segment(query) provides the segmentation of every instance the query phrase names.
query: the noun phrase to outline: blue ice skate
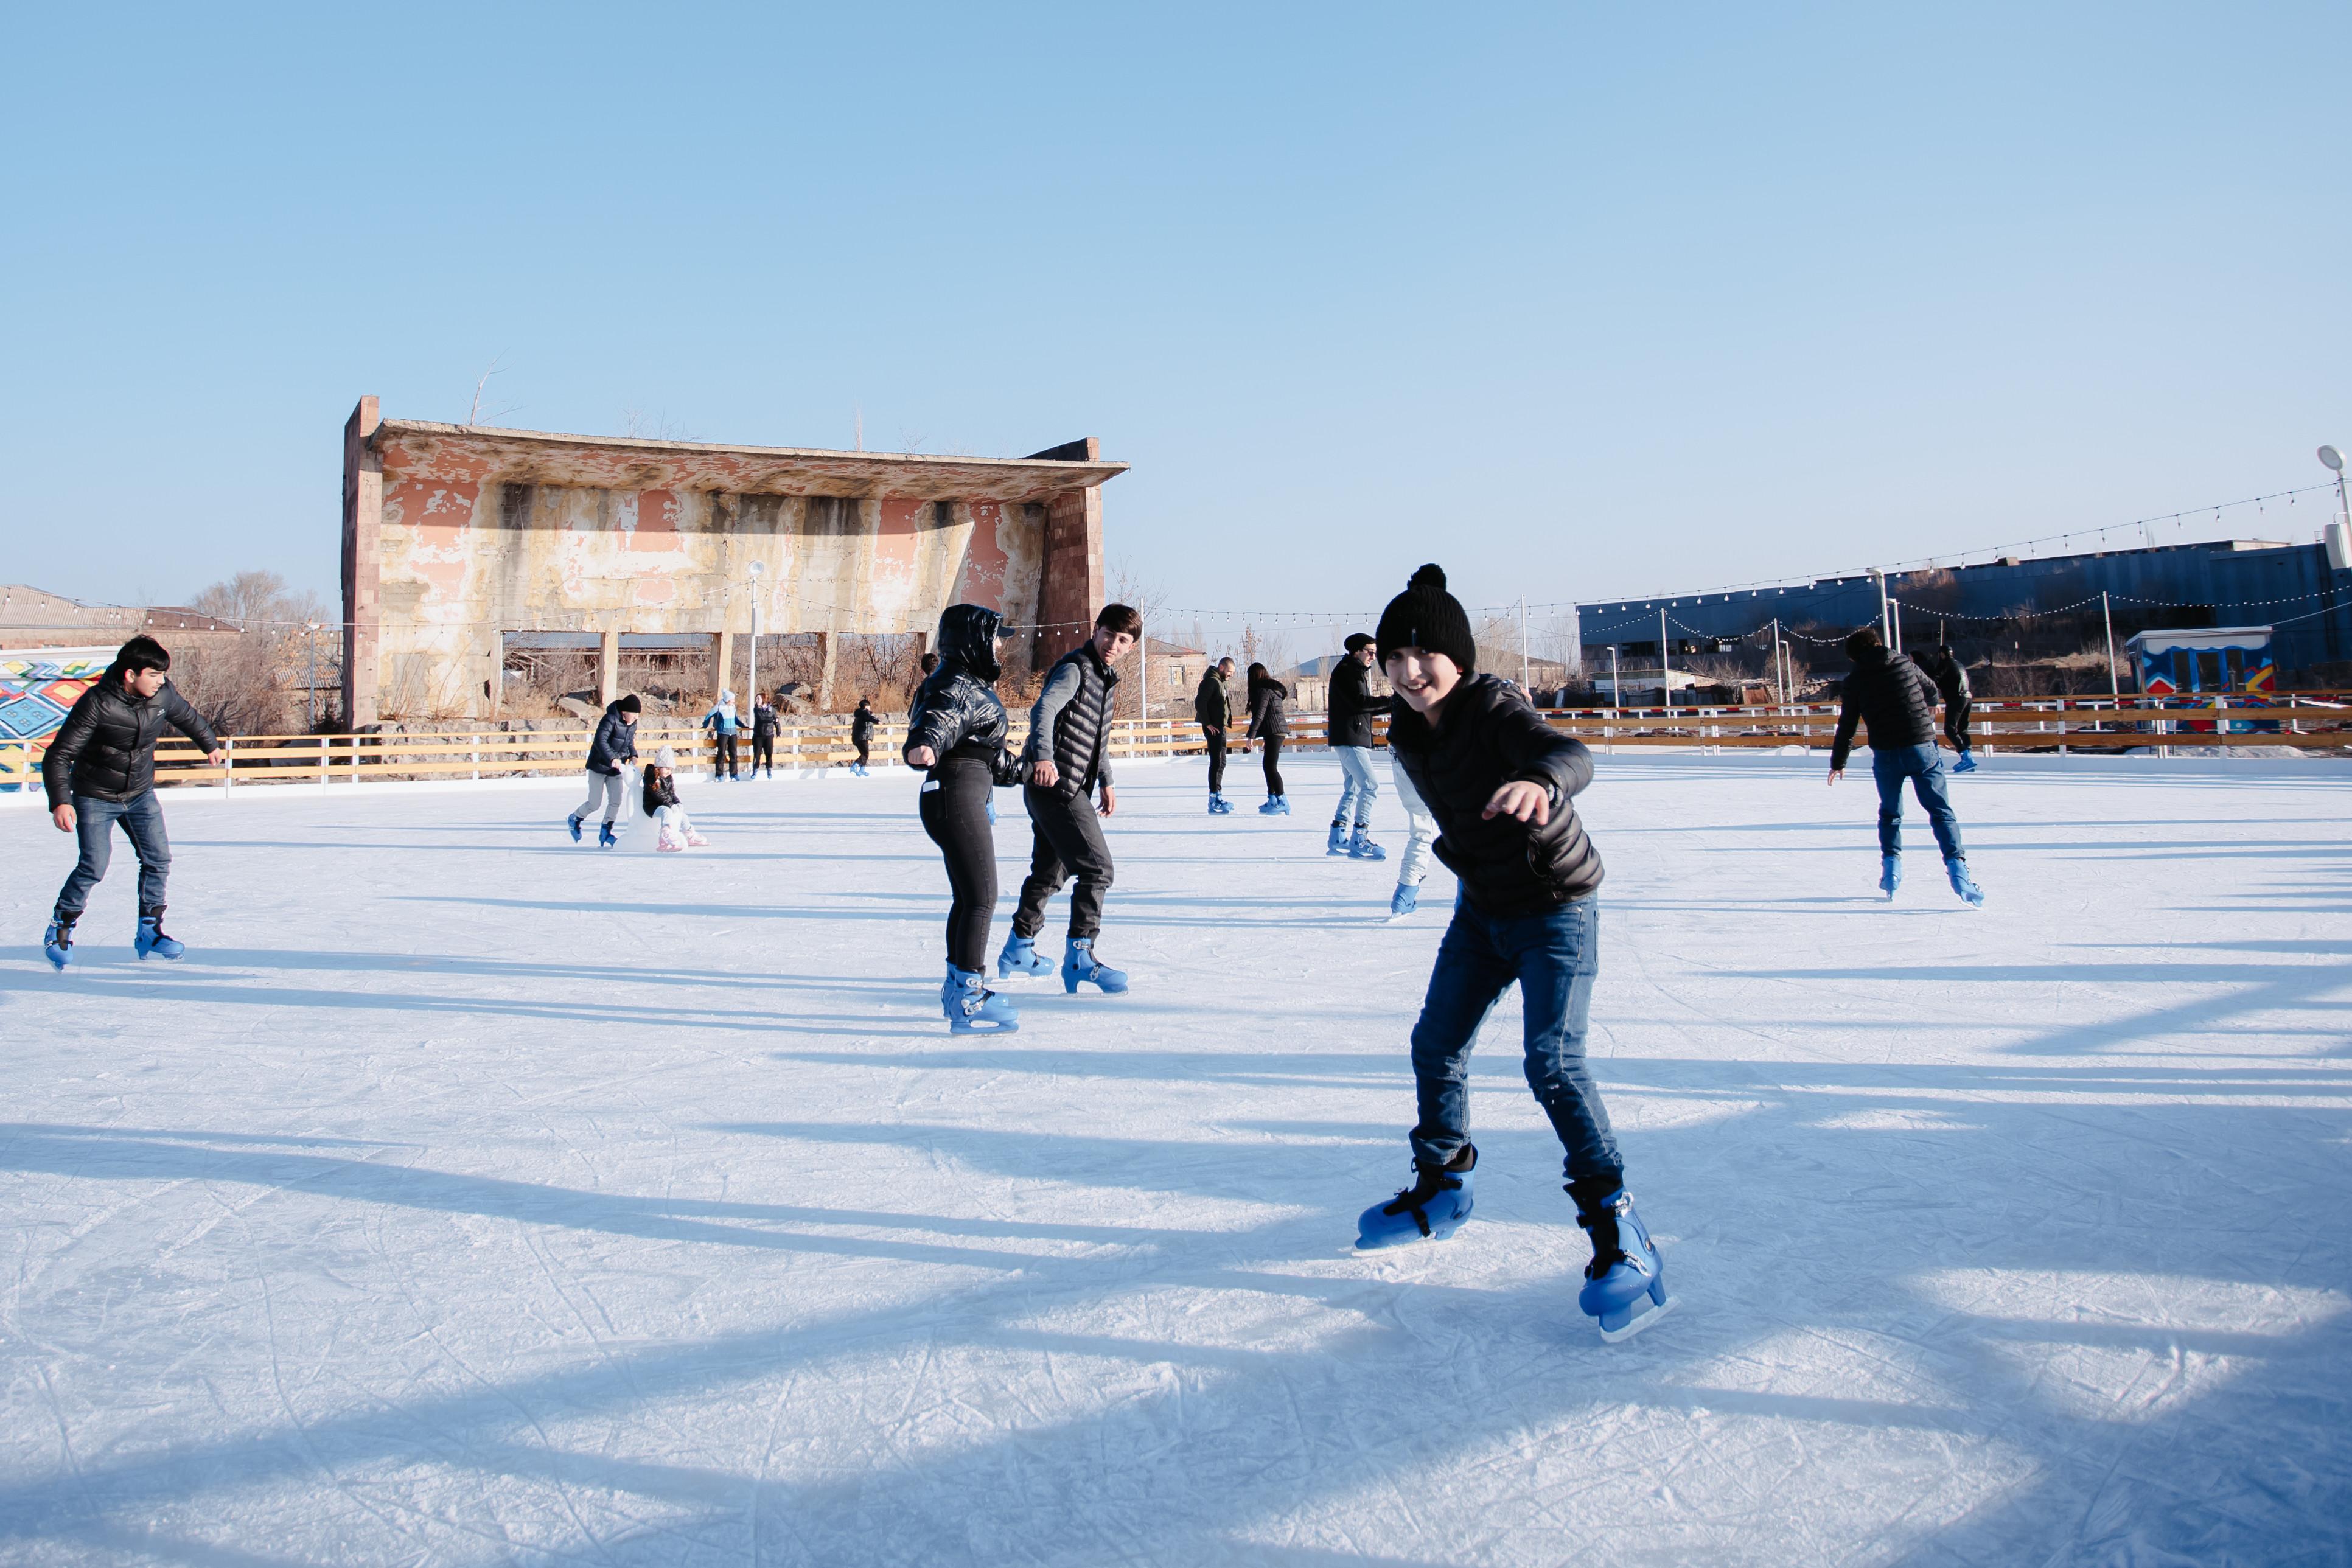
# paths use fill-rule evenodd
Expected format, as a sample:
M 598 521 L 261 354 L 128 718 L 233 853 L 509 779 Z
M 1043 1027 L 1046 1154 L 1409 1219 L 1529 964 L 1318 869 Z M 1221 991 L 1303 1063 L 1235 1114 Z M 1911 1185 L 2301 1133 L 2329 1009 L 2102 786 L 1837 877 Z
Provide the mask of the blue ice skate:
M 1042 977 L 1054 970 L 1054 961 L 1035 952 L 1034 939 L 1013 934 L 1008 938 L 997 959 L 998 978 Z
M 164 906 L 143 906 L 140 911 L 134 942 L 134 950 L 142 960 L 153 956 L 172 960 L 180 958 L 185 951 L 184 945 L 163 932 L 161 925 Z
M 1349 825 L 1343 819 L 1335 819 L 1330 825 L 1327 843 L 1327 855 L 1331 856 L 1344 855 L 1349 852 Z
M 1978 770 L 1978 766 L 1972 749 L 1962 751 L 1957 762 L 1952 765 L 1951 770 L 1956 773 L 1967 773 Z
M 44 954 L 57 969 L 62 971 L 71 960 L 72 937 L 76 918 L 54 914 L 44 933 Z
M 1397 1193 L 1391 1200 L 1368 1208 L 1360 1216 L 1358 1250 L 1370 1250 L 1448 1239 L 1473 1210 L 1475 1149 L 1465 1145 L 1465 1153 L 1444 1167 L 1415 1164 L 1416 1184 Z
M 583 818 L 577 813 L 568 816 L 567 824 L 572 840 L 576 843 L 583 840 Z
M 1220 793 L 1214 793 L 1209 798 L 1208 813 L 1213 815 L 1231 814 L 1234 809 L 1230 800 Z
M 982 971 L 961 971 L 950 960 L 941 993 L 942 1009 L 952 1032 L 1018 1032 L 1018 1015 L 1009 998 L 987 989 Z
M 1578 1222 L 1591 1235 L 1595 1251 L 1579 1297 L 1579 1308 L 1598 1321 L 1602 1339 L 1612 1343 L 1643 1331 L 1678 1304 L 1664 1287 L 1662 1260 L 1633 1206 L 1630 1194 L 1621 1188 L 1604 1199 L 1592 1212 L 1580 1212 Z
M 1367 825 L 1360 820 L 1347 846 L 1347 852 L 1352 858 L 1360 860 L 1381 861 L 1385 859 L 1385 849 L 1370 840 Z
M 1095 983 L 1105 994 L 1121 994 L 1129 988 L 1127 973 L 1101 964 L 1094 955 L 1092 939 L 1071 938 L 1067 941 L 1060 975 L 1066 993 L 1075 994 L 1082 983 Z
M 1400 919 L 1412 915 L 1417 910 L 1418 887 L 1413 885 L 1399 885 L 1392 894 L 1390 909 L 1391 919 Z
M 1889 901 L 1893 900 L 1902 882 L 1902 864 L 1900 854 L 1884 854 L 1882 858 L 1882 872 L 1878 885 Z
M 1274 815 L 1290 815 L 1290 808 L 1286 798 L 1279 796 L 1270 796 L 1259 809 L 1260 814 Z
M 603 848 L 611 848 L 618 846 L 618 839 L 612 823 L 608 821 L 600 825 L 598 840 L 599 846 Z
M 1973 907 L 1981 907 L 1986 899 L 1982 891 L 1973 881 L 1964 857 L 1955 856 L 1945 862 L 1953 892 Z

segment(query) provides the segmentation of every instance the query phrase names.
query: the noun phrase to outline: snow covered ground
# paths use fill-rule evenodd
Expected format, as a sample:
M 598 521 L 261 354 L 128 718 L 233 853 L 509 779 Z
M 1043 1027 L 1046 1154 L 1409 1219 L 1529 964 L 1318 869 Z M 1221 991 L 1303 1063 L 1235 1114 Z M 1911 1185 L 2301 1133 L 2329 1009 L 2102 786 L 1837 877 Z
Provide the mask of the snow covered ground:
M 1291 766 L 1297 816 L 1261 820 L 1246 760 L 1240 816 L 1202 817 L 1196 764 L 1129 769 L 1104 955 L 1136 976 L 1119 999 L 1029 988 L 1017 1037 L 950 1039 L 936 1012 L 945 883 L 907 778 L 688 789 L 712 848 L 687 858 L 603 855 L 561 831 L 576 785 L 171 798 L 179 966 L 134 962 L 129 848 L 94 903 L 76 969 L 53 976 L 34 942 L 70 847 L 34 810 L 0 810 L 1 1184 L 12 1254 L 0 1332 L 0 1561 L 27 1563 L 2346 1563 L 2352 1509 L 2352 777 L 2336 764 L 2018 763 L 1958 784 L 1986 912 L 1953 901 L 1916 821 L 1911 886 L 1893 909 L 1875 899 L 1867 778 L 1825 790 L 1819 758 L 1612 757 L 1582 804 L 1610 867 L 1592 1051 L 1682 1310 L 1635 1341 L 1605 1347 L 1572 1302 L 1585 1246 L 1559 1186 L 1558 1152 L 1519 1077 L 1516 998 L 1489 1024 L 1478 1064 L 1479 1215 L 1452 1243 L 1367 1260 L 1345 1255 L 1357 1209 L 1405 1182 L 1409 1030 L 1451 891 L 1441 871 L 1415 923 L 1381 925 L 1391 872 L 1321 853 L 1336 771 L 1313 756 Z M 1026 853 L 1026 824 L 1006 793 L 1000 935 Z

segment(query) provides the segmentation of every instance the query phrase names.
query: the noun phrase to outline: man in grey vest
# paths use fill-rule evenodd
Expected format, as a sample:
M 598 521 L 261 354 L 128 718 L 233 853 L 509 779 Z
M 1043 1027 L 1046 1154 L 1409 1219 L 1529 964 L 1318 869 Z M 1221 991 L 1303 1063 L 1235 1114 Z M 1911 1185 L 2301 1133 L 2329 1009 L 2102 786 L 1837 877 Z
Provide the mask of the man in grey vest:
M 1112 666 L 1138 642 L 1142 631 L 1141 615 L 1130 606 L 1110 603 L 1099 613 L 1091 637 L 1052 666 L 1031 714 L 1029 737 L 1022 758 L 1024 802 L 1033 821 L 1033 863 L 1022 892 L 1011 935 L 998 960 L 999 978 L 1047 974 L 1053 966 L 1034 949 L 1048 902 L 1075 873 L 1070 924 L 1061 974 L 1066 993 L 1089 981 L 1108 994 L 1127 989 L 1127 975 L 1097 962 L 1093 949 L 1114 869 L 1092 796 L 1099 788 L 1102 818 L 1116 812 L 1116 800 L 1108 753 L 1113 689 L 1120 678 Z

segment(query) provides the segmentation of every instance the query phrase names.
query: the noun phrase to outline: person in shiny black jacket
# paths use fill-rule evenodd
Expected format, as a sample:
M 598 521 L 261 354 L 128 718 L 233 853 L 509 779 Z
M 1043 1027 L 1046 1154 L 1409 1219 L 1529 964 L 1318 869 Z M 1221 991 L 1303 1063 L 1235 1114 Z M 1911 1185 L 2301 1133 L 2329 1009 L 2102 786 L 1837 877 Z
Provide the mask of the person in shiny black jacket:
M 1244 737 L 1262 742 L 1262 766 L 1268 797 L 1259 809 L 1261 814 L 1290 814 L 1279 765 L 1282 745 L 1288 734 L 1286 704 L 1291 692 L 1283 683 L 1272 676 L 1263 663 L 1252 663 L 1247 673 L 1249 720 Z
M 1865 627 L 1849 635 L 1843 645 L 1854 667 L 1843 684 L 1841 713 L 1832 749 L 1829 781 L 1832 786 L 1842 779 L 1859 726 L 1865 726 L 1879 800 L 1878 838 L 1882 859 L 1880 889 L 1891 901 L 1902 883 L 1901 825 L 1904 784 L 1908 780 L 1928 817 L 1954 894 L 1974 907 L 1985 901 L 1968 867 L 1958 818 L 1949 800 L 1947 767 L 1937 746 L 1935 710 L 1938 693 L 1930 676 L 1905 654 L 1886 649 L 1876 629 Z
M 995 610 L 959 603 L 943 612 L 934 643 L 941 662 L 923 682 L 913 701 L 902 756 L 908 765 L 927 769 L 919 797 L 919 814 L 927 833 L 942 852 L 952 894 L 946 929 L 948 970 L 941 1003 L 951 1028 L 961 1032 L 981 1028 L 1010 1032 L 1017 1030 L 1017 1014 L 1007 998 L 986 989 L 982 974 L 998 888 L 993 835 L 988 813 L 990 790 L 1019 782 L 1018 767 L 1006 747 L 1008 716 L 993 686 L 1001 672 L 999 646 L 1003 619 Z
M 79 835 L 79 862 L 60 889 L 45 939 L 46 955 L 60 969 L 69 961 L 73 929 L 110 862 L 110 830 L 119 822 L 132 843 L 140 863 L 138 926 L 133 946 L 141 956 L 179 957 L 184 946 L 162 932 L 171 855 L 163 814 L 154 790 L 154 747 L 168 727 L 191 740 L 215 767 L 227 758 L 209 726 L 167 681 L 170 655 L 154 639 L 142 634 L 125 642 L 104 676 L 76 701 L 45 755 L 42 779 L 56 828 Z

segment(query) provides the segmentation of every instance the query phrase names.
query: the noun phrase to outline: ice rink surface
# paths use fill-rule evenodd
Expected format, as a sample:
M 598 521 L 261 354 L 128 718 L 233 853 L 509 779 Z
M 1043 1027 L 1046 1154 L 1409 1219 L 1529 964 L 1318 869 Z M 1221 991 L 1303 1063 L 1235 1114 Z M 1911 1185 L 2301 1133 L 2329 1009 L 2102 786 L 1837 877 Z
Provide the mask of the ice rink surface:
M 1892 908 L 1876 897 L 1867 772 L 1826 790 L 1820 759 L 1608 756 L 1581 805 L 1609 866 L 1591 1053 L 1681 1310 L 1636 1340 L 1607 1347 L 1573 1303 L 1586 1247 L 1559 1186 L 1559 1151 L 1520 1076 L 1516 995 L 1489 1021 L 1477 1062 L 1478 1214 L 1452 1242 L 1365 1260 L 1347 1255 L 1357 1211 L 1408 1180 L 1406 1040 L 1452 893 L 1439 871 L 1414 922 L 1382 923 L 1393 869 L 1324 857 L 1337 770 L 1312 755 L 1290 766 L 1296 817 L 1262 820 L 1251 761 L 1235 764 L 1241 814 L 1205 818 L 1196 762 L 1128 769 L 1103 955 L 1135 976 L 1123 998 L 1025 987 L 1018 1036 L 950 1039 L 937 1010 L 945 884 L 907 777 L 686 789 L 711 847 L 685 857 L 603 854 L 562 831 L 578 784 L 169 797 L 179 965 L 134 961 L 129 846 L 94 900 L 74 970 L 51 974 L 36 939 L 71 847 L 34 809 L 0 809 L 1 1194 L 11 1248 L 0 1342 L 0 1562 L 272 1564 L 2342 1563 L 2352 1558 L 2352 770 L 2340 764 L 1997 763 L 1955 787 L 1987 910 L 1953 900 L 1915 815 L 1910 886 Z M 1028 847 L 1017 798 L 1002 791 L 1000 941 Z

